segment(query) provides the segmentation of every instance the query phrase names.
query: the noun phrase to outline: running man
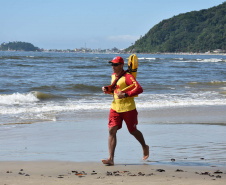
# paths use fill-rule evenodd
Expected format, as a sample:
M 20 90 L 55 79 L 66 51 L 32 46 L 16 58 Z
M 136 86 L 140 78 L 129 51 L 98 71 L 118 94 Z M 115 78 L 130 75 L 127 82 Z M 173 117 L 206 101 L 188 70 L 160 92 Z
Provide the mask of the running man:
M 122 123 L 124 119 L 127 126 L 128 130 L 137 140 L 141 144 L 143 151 L 143 160 L 146 160 L 149 156 L 149 146 L 145 142 L 143 135 L 137 128 L 138 121 L 137 116 L 138 115 L 135 104 L 134 97 L 135 96 L 143 92 L 143 90 L 141 86 L 131 74 L 123 70 L 124 63 L 124 59 L 118 56 L 108 63 L 111 63 L 113 71 L 111 83 L 112 85 L 115 84 L 115 88 L 113 90 L 113 100 L 109 116 L 109 124 L 108 122 L 109 130 L 109 138 L 108 142 L 109 148 L 109 159 L 103 159 L 101 163 L 109 165 L 114 165 L 114 156 L 117 140 L 116 134 L 118 130 L 122 128 Z M 102 87 L 103 93 L 110 94 L 108 87 Z M 122 91 L 124 89 L 129 86 L 132 86 L 126 92 Z

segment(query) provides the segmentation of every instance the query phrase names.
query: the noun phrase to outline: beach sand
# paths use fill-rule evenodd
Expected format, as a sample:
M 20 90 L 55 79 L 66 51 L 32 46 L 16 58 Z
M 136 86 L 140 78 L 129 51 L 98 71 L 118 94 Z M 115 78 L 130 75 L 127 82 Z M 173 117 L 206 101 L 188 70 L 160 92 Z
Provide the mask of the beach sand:
M 96 116 L 88 115 L 93 119 L 86 119 L 87 114 L 69 117 L 73 120 L 27 124 L 3 125 L 1 130 L 0 141 L 1 150 L 0 161 L 0 185 L 69 185 L 82 184 L 87 185 L 91 184 L 95 185 L 108 184 L 151 185 L 226 185 L 226 171 L 225 154 L 226 142 L 225 137 L 226 127 L 219 123 L 213 124 L 150 124 L 152 120 L 147 112 L 140 112 L 140 121 L 139 128 L 144 135 L 147 142 L 151 146 L 149 159 L 145 162 L 141 161 L 142 155 L 142 151 L 139 143 L 129 134 L 125 125 L 118 133 L 118 141 L 115 159 L 115 166 L 106 166 L 101 163 L 101 158 L 108 156 L 107 142 L 108 137 L 107 116 L 101 114 L 96 114 Z M 156 118 L 159 118 L 159 112 L 155 111 Z M 166 118 L 168 113 L 165 112 Z M 170 110 L 170 114 L 174 111 Z M 175 159 L 174 163 L 171 159 Z
M 38 185 L 51 185 L 66 184 L 64 185 L 85 184 L 87 185 L 92 184 L 120 184 L 141 185 L 145 184 L 164 185 L 182 185 L 198 184 L 213 185 L 226 185 L 226 168 L 218 166 L 194 166 L 196 167 L 188 166 L 180 166 L 168 165 L 164 166 L 160 165 L 134 164 L 117 164 L 114 166 L 106 166 L 100 163 L 86 162 L 81 163 L 77 162 L 47 161 L 34 161 L 30 162 L 18 161 L 4 161 L 0 163 L 0 185 L 23 185 L 27 184 Z

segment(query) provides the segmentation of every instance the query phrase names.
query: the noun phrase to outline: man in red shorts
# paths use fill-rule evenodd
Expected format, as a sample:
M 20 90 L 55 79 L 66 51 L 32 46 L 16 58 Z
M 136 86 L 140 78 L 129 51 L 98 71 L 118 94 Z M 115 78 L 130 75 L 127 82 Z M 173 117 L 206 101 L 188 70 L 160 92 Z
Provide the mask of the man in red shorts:
M 131 74 L 126 72 L 123 70 L 124 62 L 123 58 L 116 56 L 111 62 L 113 71 L 111 83 L 112 85 L 116 82 L 115 87 L 112 92 L 114 99 L 112 103 L 110 112 L 109 117 L 109 124 L 108 122 L 109 130 L 109 158 L 102 160 L 103 164 L 114 165 L 114 155 L 116 144 L 116 136 L 117 130 L 121 129 L 123 120 L 124 120 L 130 133 L 138 140 L 142 147 L 143 151 L 143 160 L 146 160 L 149 156 L 149 146 L 145 142 L 143 135 L 137 128 L 138 121 L 137 118 L 138 113 L 137 112 L 134 100 L 134 96 L 135 96 L 143 92 L 143 90 L 141 86 Z M 105 94 L 109 93 L 108 87 L 101 87 Z M 129 86 L 132 86 L 126 92 L 122 90 Z M 114 81 L 118 79 L 118 81 Z

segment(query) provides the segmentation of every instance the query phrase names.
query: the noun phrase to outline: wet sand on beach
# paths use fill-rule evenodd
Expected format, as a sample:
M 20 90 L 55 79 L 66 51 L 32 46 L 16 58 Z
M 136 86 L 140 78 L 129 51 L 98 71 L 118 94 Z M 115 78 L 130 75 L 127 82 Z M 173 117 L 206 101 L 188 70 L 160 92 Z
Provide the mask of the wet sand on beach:
M 168 184 L 166 185 L 174 184 L 172 185 L 181 184 L 185 185 L 196 184 L 201 184 L 210 185 L 214 184 L 223 185 L 226 183 L 226 168 L 217 166 L 202 167 L 194 166 L 196 167 L 188 166 L 173 166 L 155 165 L 135 164 L 117 164 L 114 166 L 106 166 L 100 163 L 86 162 L 81 163 L 73 162 L 46 161 L 24 162 L 13 161 L 14 162 L 5 161 L 0 163 L 0 170 L 1 184 L 8 184 L 6 185 L 15 184 L 19 185 L 30 184 L 37 185 L 44 184 L 48 185 L 67 184 L 67 185 L 74 184 L 129 184 L 133 185 L 142 184 L 151 184 L 160 185 Z

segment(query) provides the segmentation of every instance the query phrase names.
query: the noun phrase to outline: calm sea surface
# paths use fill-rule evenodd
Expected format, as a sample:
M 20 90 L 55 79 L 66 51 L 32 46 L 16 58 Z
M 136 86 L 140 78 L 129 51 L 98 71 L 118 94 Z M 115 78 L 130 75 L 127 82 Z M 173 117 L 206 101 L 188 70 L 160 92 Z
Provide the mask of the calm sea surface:
M 38 133 L 37 139 L 54 136 L 54 131 L 70 135 L 70 128 L 74 129 L 82 136 L 80 132 L 90 123 L 85 124 L 87 120 L 103 119 L 95 129 L 105 129 L 103 137 L 107 137 L 107 118 L 112 99 L 110 95 L 104 95 L 101 90 L 102 86 L 109 85 L 112 69 L 108 62 L 118 54 L 61 53 L 27 52 L 0 52 L 0 140 L 1 150 L 0 160 L 27 159 L 32 159 L 36 157 L 42 159 L 52 159 L 50 156 L 62 156 L 53 159 L 73 160 L 72 156 L 79 153 L 82 149 L 81 147 L 69 156 L 71 142 L 63 146 L 63 141 L 59 139 L 60 146 L 68 151 L 68 155 L 64 155 L 60 149 L 50 151 L 49 155 L 42 151 L 45 142 L 38 146 L 27 156 L 23 150 L 32 144 L 35 139 L 27 140 L 23 137 L 29 137 L 35 130 L 44 129 Z M 210 149 L 212 157 L 218 155 L 217 159 L 226 162 L 222 152 L 226 149 L 226 139 L 222 139 L 226 131 L 226 55 L 184 55 L 138 54 L 139 62 L 137 79 L 145 91 L 135 100 L 140 117 L 140 124 L 146 134 L 152 136 L 149 141 L 157 148 L 156 157 L 161 152 L 164 160 L 168 157 L 165 153 L 167 146 L 179 151 L 185 146 L 184 152 L 190 149 L 193 153 L 189 156 L 199 156 L 198 151 L 212 146 L 216 144 L 216 149 Z M 200 145 L 194 146 L 194 130 L 202 132 L 209 144 L 205 146 Z M 169 143 L 168 135 L 178 146 L 172 144 L 155 143 L 155 135 L 158 131 L 160 135 L 167 134 L 163 137 Z M 185 144 L 179 144 L 180 136 L 184 129 L 190 137 Z M 99 153 L 107 152 L 106 141 L 103 148 L 93 156 L 99 157 Z M 215 130 L 217 139 L 208 134 L 210 130 Z M 173 138 L 167 129 L 173 128 L 176 133 Z M 16 141 L 27 145 L 17 150 L 18 145 Z M 122 54 L 126 64 L 130 55 Z M 96 136 L 91 132 L 93 139 L 98 141 L 100 135 Z M 35 153 L 40 153 L 42 157 L 37 157 Z M 181 157 L 178 151 L 173 151 Z M 10 159 L 9 153 L 14 153 Z M 50 133 L 45 131 L 52 128 Z M 93 149 L 94 154 L 96 148 L 92 145 Z M 73 133 L 69 139 L 73 140 Z M 147 130 L 157 131 L 151 133 Z M 77 126 L 83 123 L 83 127 Z M 179 139 L 176 143 L 174 139 Z M 89 160 L 97 160 L 94 158 Z

